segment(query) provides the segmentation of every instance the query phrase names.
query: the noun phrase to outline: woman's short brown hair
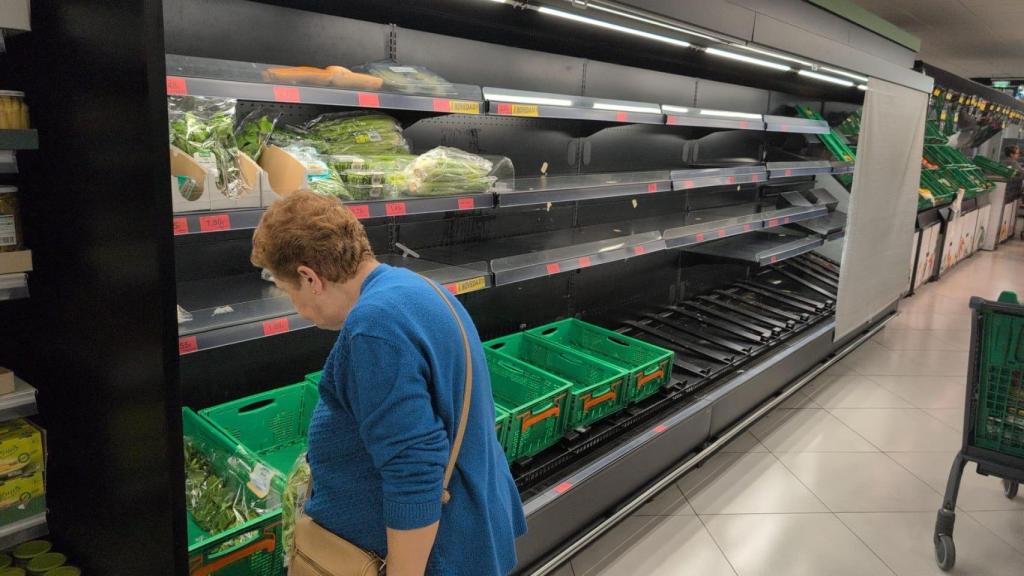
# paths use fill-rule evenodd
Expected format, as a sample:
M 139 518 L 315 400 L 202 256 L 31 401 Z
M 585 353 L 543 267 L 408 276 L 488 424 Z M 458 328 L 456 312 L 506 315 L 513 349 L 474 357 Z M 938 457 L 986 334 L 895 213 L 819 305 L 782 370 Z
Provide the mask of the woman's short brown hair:
M 1017 145 L 1009 145 L 1004 150 L 1005 157 L 1009 157 L 1019 153 L 1020 149 Z
M 336 199 L 318 195 L 308 191 L 299 191 L 278 200 L 265 212 L 254 234 L 251 261 L 254 265 L 268 270 L 276 279 L 298 284 L 297 268 L 305 264 L 326 280 L 333 282 L 344 282 L 354 277 L 360 264 L 374 256 L 363 226 L 355 216 Z

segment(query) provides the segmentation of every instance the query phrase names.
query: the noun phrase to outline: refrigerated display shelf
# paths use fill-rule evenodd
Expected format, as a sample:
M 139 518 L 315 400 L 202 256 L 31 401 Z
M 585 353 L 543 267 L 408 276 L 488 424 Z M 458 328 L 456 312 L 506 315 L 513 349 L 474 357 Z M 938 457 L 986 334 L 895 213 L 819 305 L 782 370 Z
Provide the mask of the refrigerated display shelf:
M 748 204 L 691 212 L 686 215 L 684 226 L 666 229 L 663 235 L 667 248 L 678 248 L 703 243 L 769 228 L 774 228 L 809 219 L 821 217 L 827 213 L 827 208 L 822 205 L 808 205 L 802 206 L 790 206 L 785 208 L 767 209 L 758 204 Z
M 753 165 L 751 166 L 739 166 L 716 168 L 689 169 L 673 170 L 671 174 L 672 185 L 674 190 L 686 190 L 697 188 L 720 186 L 726 186 L 764 182 L 769 178 L 764 165 Z
M 313 323 L 297 315 L 288 297 L 271 282 L 262 279 L 258 273 L 178 283 L 178 302 L 194 319 L 179 324 L 179 354 L 182 355 L 313 327 Z M 481 262 L 458 267 L 394 254 L 380 254 L 378 260 L 389 265 L 407 268 L 436 282 L 454 294 L 463 294 L 491 287 L 491 279 L 486 263 Z
M 4 395 L 0 396 L 0 422 L 5 422 L 17 418 L 32 416 L 38 413 L 36 401 L 37 391 L 36 389 L 23 380 L 15 376 L 15 391 Z
M 765 127 L 763 116 L 759 114 L 741 113 L 719 110 L 682 108 L 671 106 L 661 106 L 665 116 L 666 125 L 723 130 L 750 130 L 763 131 Z
M 844 162 L 832 160 L 831 163 L 832 169 L 831 173 L 835 175 L 853 174 L 855 170 L 855 164 L 851 162 Z
M 827 134 L 831 132 L 829 125 L 825 120 L 772 115 L 764 115 L 765 131 L 772 132 L 814 134 Z
M 826 242 L 840 238 L 845 234 L 845 230 L 847 218 L 847 214 L 840 211 L 833 211 L 824 216 L 806 220 L 794 224 L 794 227 L 810 233 L 816 234 L 822 237 Z
M 36 150 L 39 146 L 38 132 L 34 129 L 4 129 L 0 131 L 0 150 Z
M 0 527 L 0 549 L 9 549 L 27 541 L 46 536 L 48 532 L 45 513 L 44 513 L 5 525 Z
M 783 162 L 769 162 L 765 164 L 768 171 L 770 179 L 811 176 L 822 174 L 832 174 L 832 165 L 830 161 L 787 161 Z
M 15 300 L 21 299 L 29 297 L 28 281 L 26 273 L 15 273 L 13 274 L 6 274 L 0 275 L 0 301 Z
M 580 96 L 547 93 L 491 87 L 483 87 L 482 92 L 487 104 L 489 114 L 500 116 L 532 117 L 642 124 L 665 124 L 665 119 L 659 104 L 653 103 L 591 98 Z
M 809 236 L 780 230 L 772 232 L 757 231 L 741 238 L 733 237 L 685 248 L 686 251 L 712 256 L 752 262 L 762 265 L 771 264 L 806 253 L 822 245 L 824 240 L 818 235 Z
M 518 206 L 639 195 L 669 191 L 673 189 L 669 171 L 650 171 L 562 176 L 547 176 L 517 179 L 508 191 L 498 191 L 496 203 L 498 207 Z

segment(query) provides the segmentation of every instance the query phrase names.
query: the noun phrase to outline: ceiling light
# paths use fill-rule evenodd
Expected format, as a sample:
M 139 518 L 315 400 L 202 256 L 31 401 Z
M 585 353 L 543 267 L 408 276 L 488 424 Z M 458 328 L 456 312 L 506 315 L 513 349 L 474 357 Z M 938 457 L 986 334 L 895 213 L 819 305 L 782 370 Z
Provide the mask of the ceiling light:
M 557 106 L 572 106 L 574 101 L 567 99 L 563 99 L 540 97 L 517 95 L 503 94 L 485 93 L 487 100 L 514 103 L 531 104 Z
M 814 66 L 814 64 L 797 58 L 775 53 L 757 48 L 742 44 L 731 44 L 735 47 L 768 56 L 810 67 Z
M 545 6 L 541 6 L 537 10 L 541 13 L 559 17 L 574 21 L 641 37 L 682 47 L 691 47 L 690 43 L 685 41 L 660 35 L 607 22 L 549 8 Z
M 661 108 L 664 113 L 669 113 L 688 114 L 691 110 L 688 108 L 669 105 L 662 105 Z
M 867 91 L 868 89 L 867 85 L 863 84 L 856 85 L 858 90 Z
M 630 112 L 660 114 L 662 109 L 654 107 L 635 106 L 614 104 L 597 102 L 593 104 L 593 108 L 599 110 L 606 110 Z
M 864 76 L 824 66 L 818 67 L 822 70 L 837 74 L 863 82 L 868 82 L 869 78 Z
M 721 50 L 714 48 L 706 48 L 706 52 L 710 54 L 735 60 L 783 71 L 790 71 L 792 67 L 752 57 L 742 55 L 731 52 Z
M 594 9 L 602 11 L 667 29 L 702 38 L 716 42 L 722 43 L 723 40 L 691 30 L 675 26 L 656 20 L 644 17 L 597 4 L 589 4 L 588 8 Z M 503 2 L 505 0 L 494 0 Z
M 763 115 L 749 113 L 735 112 L 718 110 L 706 109 L 700 109 L 700 115 L 723 117 L 753 119 L 761 120 Z
M 814 78 L 819 80 L 836 84 L 848 87 L 853 87 L 854 83 L 849 81 L 817 73 L 804 70 L 799 70 L 798 75 Z

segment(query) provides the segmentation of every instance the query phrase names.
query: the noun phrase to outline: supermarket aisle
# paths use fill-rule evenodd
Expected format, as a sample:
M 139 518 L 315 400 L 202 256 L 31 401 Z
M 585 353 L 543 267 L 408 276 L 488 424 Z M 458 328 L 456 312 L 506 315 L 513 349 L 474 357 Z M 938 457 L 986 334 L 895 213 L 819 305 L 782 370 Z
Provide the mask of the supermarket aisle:
M 931 538 L 936 514 L 954 453 L 960 447 L 969 334 L 968 298 L 975 294 L 993 298 L 1004 288 L 1024 292 L 1024 242 L 1017 241 L 992 252 L 979 253 L 901 304 L 901 313 L 885 329 L 727 447 L 574 558 L 557 576 L 739 576 L 938 575 Z M 958 561 L 953 573 L 974 576 L 1020 574 L 1024 561 L 1024 497 L 1007 501 L 998 480 L 975 475 L 972 463 L 964 477 L 956 530 Z

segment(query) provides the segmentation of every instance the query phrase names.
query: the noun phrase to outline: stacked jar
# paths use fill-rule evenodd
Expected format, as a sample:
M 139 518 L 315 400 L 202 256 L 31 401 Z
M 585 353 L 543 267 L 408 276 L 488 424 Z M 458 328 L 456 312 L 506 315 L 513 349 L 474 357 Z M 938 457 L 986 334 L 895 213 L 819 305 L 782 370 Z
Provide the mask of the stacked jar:
M 27 129 L 30 127 L 28 106 L 24 103 L 24 93 L 19 91 L 14 91 L 0 90 L 0 129 Z

